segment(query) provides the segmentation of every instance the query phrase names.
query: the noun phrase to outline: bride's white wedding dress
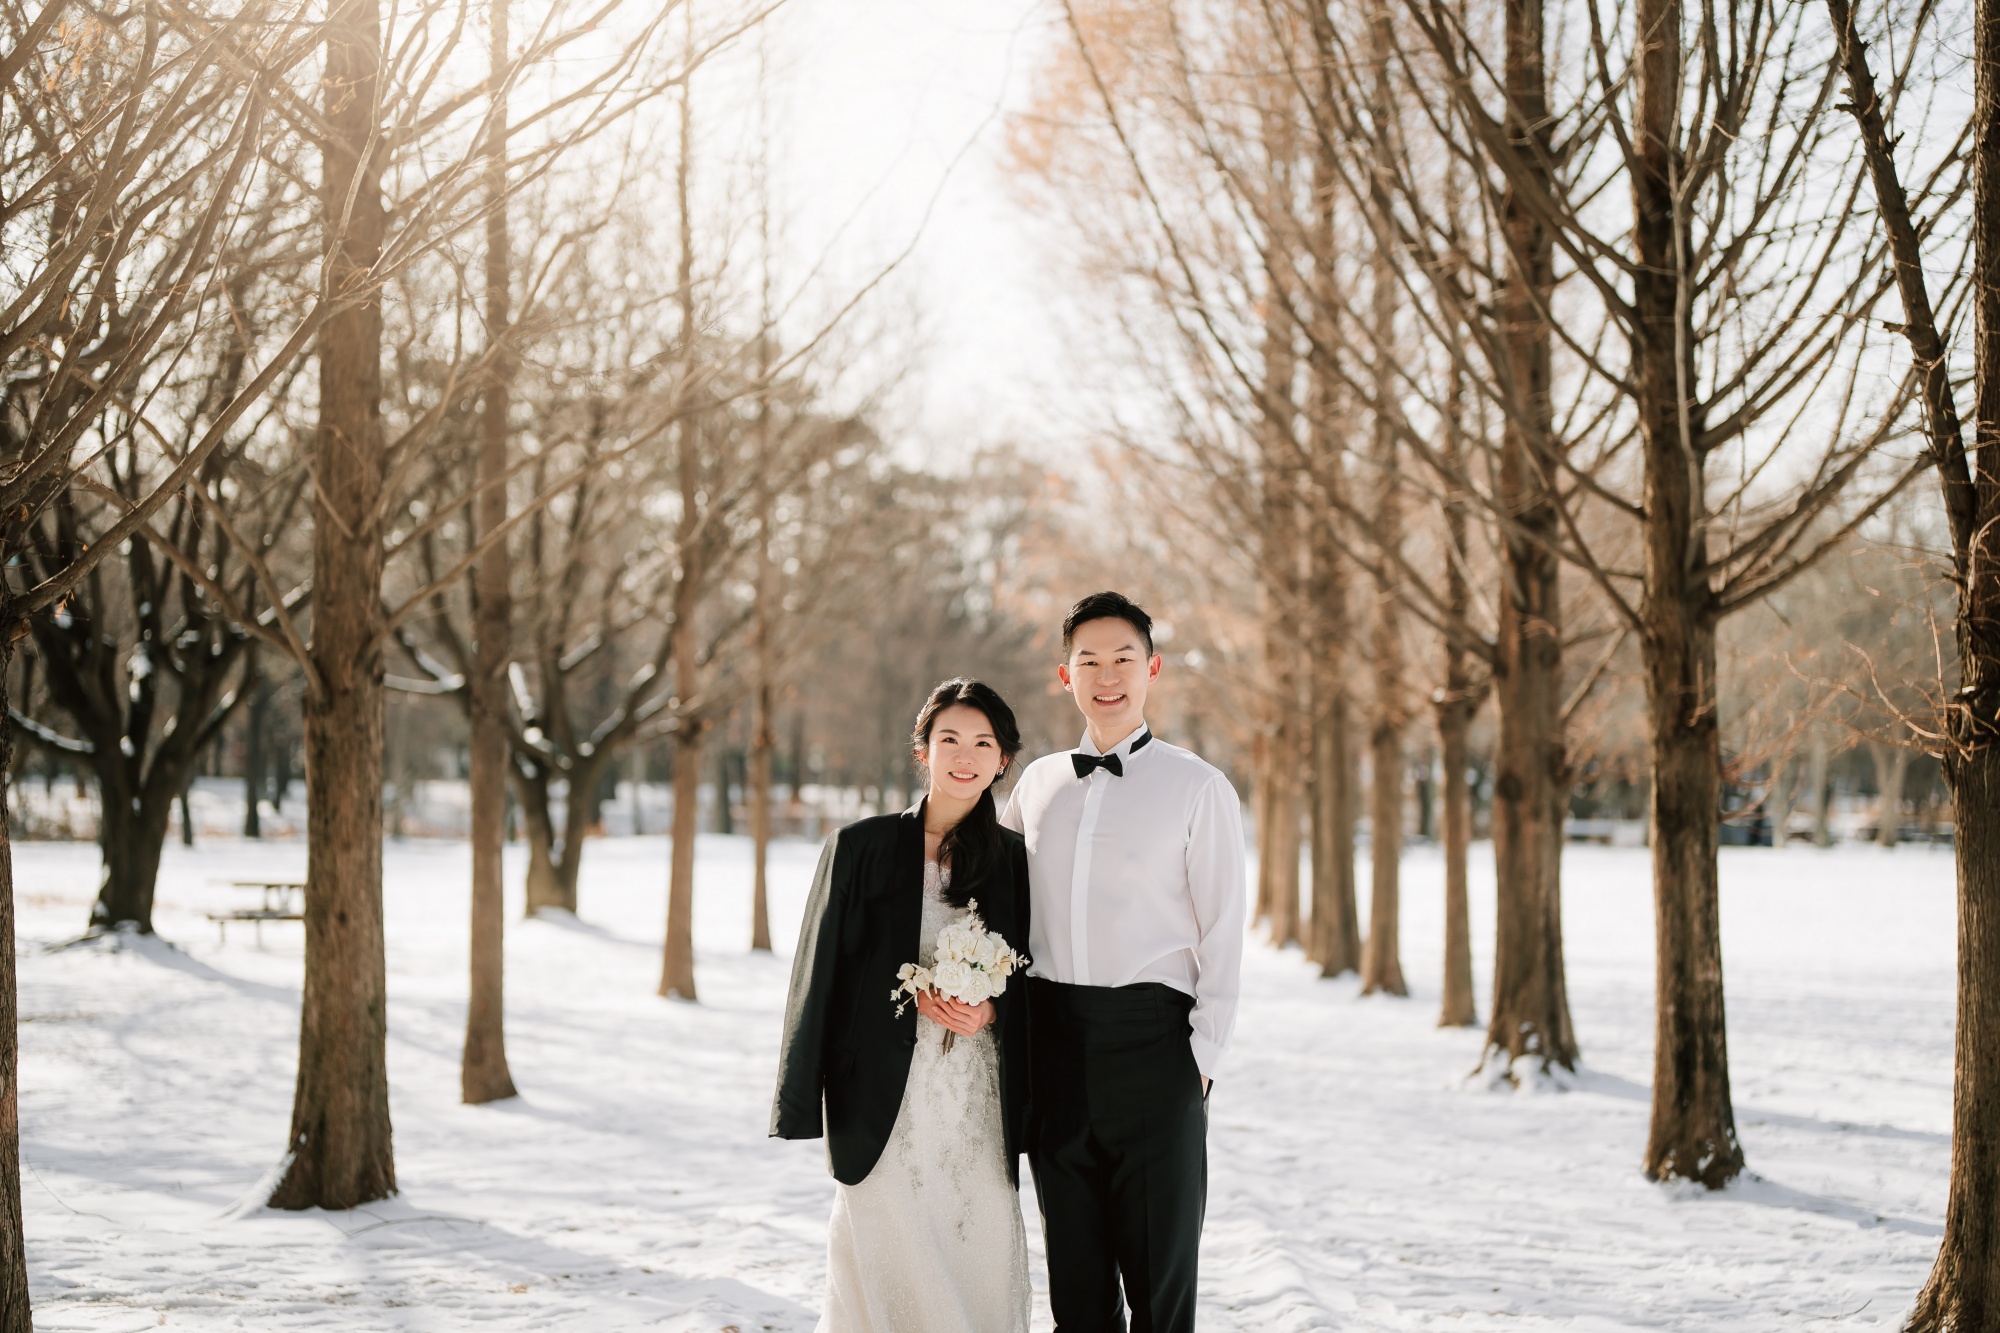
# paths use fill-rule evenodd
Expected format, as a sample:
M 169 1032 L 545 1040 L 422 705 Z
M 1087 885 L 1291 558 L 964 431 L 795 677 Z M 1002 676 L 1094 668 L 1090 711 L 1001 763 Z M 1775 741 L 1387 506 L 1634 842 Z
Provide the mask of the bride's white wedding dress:
M 818 1333 L 1026 1333 L 1029 1321 L 1029 1290 L 1024 1227 L 1018 1193 L 1006 1170 L 996 1042 L 991 1026 L 944 1049 L 945 1027 L 920 1017 L 911 1066 L 894 1130 L 879 1161 L 860 1185 L 838 1185 L 830 1226 L 826 1307 Z M 942 900 L 943 880 L 936 864 L 926 862 L 919 965 L 932 965 L 938 931 L 965 913 Z

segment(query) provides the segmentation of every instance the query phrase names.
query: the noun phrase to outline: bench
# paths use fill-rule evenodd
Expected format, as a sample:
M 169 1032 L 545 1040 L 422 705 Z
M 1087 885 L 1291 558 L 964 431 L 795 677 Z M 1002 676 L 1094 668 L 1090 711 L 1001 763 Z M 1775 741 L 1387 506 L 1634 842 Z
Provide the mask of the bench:
M 226 945 L 226 927 L 231 922 L 249 922 L 254 924 L 258 946 L 262 947 L 261 928 L 265 921 L 303 921 L 303 897 L 306 886 L 303 882 L 287 880 L 239 880 L 230 882 L 231 888 L 259 890 L 261 896 L 260 905 L 223 912 L 208 912 L 207 918 L 217 924 L 221 943 Z

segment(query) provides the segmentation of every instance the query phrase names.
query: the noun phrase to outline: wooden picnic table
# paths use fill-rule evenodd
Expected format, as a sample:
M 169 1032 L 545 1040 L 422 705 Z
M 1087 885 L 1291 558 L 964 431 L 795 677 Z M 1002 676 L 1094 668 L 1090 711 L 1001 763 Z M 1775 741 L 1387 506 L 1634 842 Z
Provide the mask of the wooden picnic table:
M 274 879 L 247 879 L 230 881 L 230 887 L 243 890 L 256 889 L 261 895 L 259 906 L 207 913 L 208 918 L 217 924 L 221 943 L 226 944 L 226 927 L 232 921 L 248 921 L 254 924 L 258 946 L 262 946 L 261 927 L 265 921 L 302 921 L 305 883 L 301 881 Z

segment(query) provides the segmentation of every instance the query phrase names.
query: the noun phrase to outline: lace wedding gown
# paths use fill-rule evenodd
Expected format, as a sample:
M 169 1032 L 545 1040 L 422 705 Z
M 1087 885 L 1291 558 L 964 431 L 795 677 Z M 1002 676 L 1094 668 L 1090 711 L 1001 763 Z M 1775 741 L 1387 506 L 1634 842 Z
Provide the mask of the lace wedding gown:
M 1029 1322 L 1029 1290 L 1024 1228 L 1019 1196 L 1006 1171 L 996 1042 L 991 1026 L 945 1050 L 943 1026 L 919 1017 L 917 1041 L 896 1124 L 880 1160 L 860 1185 L 838 1185 L 829 1231 L 827 1300 L 818 1333 L 1026 1333 Z M 935 863 L 926 863 L 918 964 L 932 965 L 938 931 L 965 913 L 942 900 L 943 879 Z

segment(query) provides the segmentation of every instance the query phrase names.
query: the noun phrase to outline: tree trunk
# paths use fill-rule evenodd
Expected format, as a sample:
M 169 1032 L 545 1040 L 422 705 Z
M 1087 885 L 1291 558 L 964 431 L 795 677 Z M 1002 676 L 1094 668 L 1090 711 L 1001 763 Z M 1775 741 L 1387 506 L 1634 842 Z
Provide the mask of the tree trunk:
M 1439 1027 L 1474 1026 L 1477 1020 L 1473 989 L 1468 896 L 1469 851 L 1472 833 L 1469 732 L 1483 696 L 1474 686 L 1467 664 L 1471 637 L 1472 593 L 1468 572 L 1471 521 L 1469 497 L 1454 485 L 1440 503 L 1447 542 L 1445 557 L 1447 627 L 1443 692 L 1434 701 L 1440 753 L 1441 836 L 1445 867 L 1445 937 Z M 1450 375 L 1444 447 L 1456 473 L 1465 470 L 1465 377 L 1454 362 Z M 1451 177 L 1456 199 L 1457 173 Z
M 1958 892 L 1958 976 L 1952 1153 L 1944 1240 L 1908 1325 L 1915 1333 L 1993 1333 L 2000 1328 L 2000 583 L 1996 583 L 1995 560 L 2000 557 L 2000 369 L 2000 12 L 1994 0 L 1976 0 L 1973 25 L 1974 123 L 1972 146 L 1974 260 L 1971 287 L 1974 315 L 1976 507 L 1953 527 L 1959 594 L 1956 634 L 1962 683 L 1951 703 L 1945 765 L 1953 792 Z M 1961 451 L 1955 471 L 1962 489 L 1966 473 Z
M 714 832 L 724 835 L 733 835 L 735 831 L 734 825 L 731 793 L 733 773 L 729 749 L 725 743 L 716 746 Z
M 1902 801 L 1911 754 L 1908 746 L 1884 742 L 1871 742 L 1870 749 L 1874 763 L 1880 794 L 1876 823 L 1876 843 L 1883 848 L 1893 848 L 1899 840 Z
M 266 743 L 271 686 L 258 674 L 254 657 L 246 668 L 250 700 L 245 736 L 244 781 L 245 790 L 243 836 L 247 839 L 261 839 L 261 803 L 267 774 Z
M 1382 991 L 1399 996 L 1408 994 L 1399 961 L 1399 866 L 1404 800 L 1403 786 L 1404 772 L 1401 730 L 1391 722 L 1378 719 L 1371 732 L 1371 914 L 1362 965 L 1362 993 Z
M 1639 46 L 1632 179 L 1637 267 L 1633 292 L 1632 374 L 1644 462 L 1644 588 L 1639 636 L 1646 674 L 1653 769 L 1652 844 L 1656 914 L 1656 1036 L 1651 1125 L 1644 1165 L 1650 1179 L 1685 1178 L 1719 1189 L 1743 1169 L 1729 1092 L 1716 856 L 1720 818 L 1720 760 L 1716 689 L 1716 606 L 1710 578 L 1702 455 L 1697 444 L 1703 430 L 1689 297 L 1683 277 L 1690 246 L 1686 207 L 1676 189 L 1681 172 L 1678 117 L 1683 85 L 1679 0 L 1639 0 L 1634 22 L 1653 38 Z
M 701 755 L 699 730 L 689 725 L 676 737 L 673 771 L 674 793 L 669 891 L 662 973 L 658 993 L 664 997 L 696 1000 L 691 921 L 693 895 Z
M 1773 848 L 1783 848 L 1786 844 L 1786 830 L 1806 776 L 1803 765 L 1789 754 L 1775 763 L 1766 800 L 1766 814 L 1771 824 Z
M 145 934 L 153 933 L 152 913 L 159 867 L 173 809 L 173 788 L 141 782 L 138 762 L 121 754 L 107 755 L 102 745 L 90 758 L 100 794 L 100 843 L 104 877 L 89 920 L 93 931 L 126 928 Z
M 548 779 L 544 772 L 534 777 L 516 776 L 517 803 L 527 842 L 526 900 L 525 915 L 531 917 L 546 909 L 557 909 L 575 913 L 576 903 L 573 894 L 566 893 L 557 863 Z
M 768 952 L 772 949 L 768 908 L 767 859 L 772 833 L 771 791 L 772 777 L 772 757 L 775 741 L 771 726 L 771 688 L 767 679 L 761 679 L 753 697 L 752 732 L 749 769 L 751 831 L 753 844 L 753 912 L 751 949 Z
M 1276 748 L 1282 760 L 1274 769 L 1271 808 L 1273 872 L 1272 942 L 1281 948 L 1301 941 L 1301 854 L 1303 847 L 1300 777 L 1302 759 L 1297 713 L 1286 716 L 1278 736 Z
M 1994 681 L 2000 680 L 2000 652 L 1983 665 L 1980 696 L 1961 695 L 1956 741 L 1976 740 L 1975 750 L 1947 760 L 1952 782 L 1958 886 L 1958 953 L 1953 1132 L 1944 1240 L 1907 1325 L 1911 1333 L 1993 1333 L 2000 1328 L 2000 709 Z
M 1715 623 L 1689 609 L 1676 616 L 1649 597 L 1646 615 L 1661 618 L 1644 639 L 1652 730 L 1653 792 L 1652 854 L 1656 905 L 1656 1029 L 1651 1131 L 1644 1161 L 1650 1179 L 1685 1178 L 1719 1189 L 1743 1169 L 1729 1089 L 1721 959 L 1716 847 L 1719 826 L 1720 760 L 1714 689 Z
M 1816 846 L 1824 848 L 1832 844 L 1830 822 L 1831 807 L 1830 764 L 1830 748 L 1823 725 L 1816 724 L 1813 730 L 1808 769 L 1814 825 L 1813 841 Z
M 1268 919 L 1272 944 L 1281 948 L 1299 939 L 1300 776 L 1303 754 L 1299 650 L 1301 475 L 1294 393 L 1297 365 L 1295 317 L 1286 288 L 1292 257 L 1280 248 L 1286 238 L 1274 230 L 1268 238 L 1264 261 L 1265 295 L 1261 349 L 1262 371 L 1258 468 L 1264 674 L 1267 748 L 1259 815 L 1260 905 Z M 1267 109 L 1263 122 L 1266 148 L 1277 180 L 1287 181 L 1295 130 L 1291 115 Z
M 329 287 L 342 303 L 320 332 L 319 427 L 315 437 L 311 681 L 305 708 L 308 798 L 308 878 L 300 1053 L 286 1167 L 269 1203 L 276 1208 L 349 1208 L 395 1193 L 386 1063 L 386 995 L 381 883 L 383 810 L 382 502 L 387 470 L 380 417 L 382 318 L 372 270 L 380 254 L 384 226 L 379 158 L 362 159 L 375 140 L 376 82 L 382 56 L 376 0 L 339 0 L 327 19 L 322 206 L 329 246 Z
M 1562 942 L 1560 885 L 1562 816 L 1568 781 L 1562 718 L 1562 626 L 1557 559 L 1552 552 L 1559 517 L 1544 479 L 1552 474 L 1551 331 L 1544 311 L 1553 289 L 1552 242 L 1532 202 L 1511 188 L 1503 200 L 1502 221 L 1508 235 L 1509 273 L 1498 300 L 1506 390 L 1512 400 L 1503 422 L 1497 496 L 1511 523 L 1499 540 L 1502 567 L 1494 668 L 1494 691 L 1498 717 L 1493 822 L 1497 896 L 1493 1005 L 1488 1027 L 1485 1066 L 1514 1080 L 1524 1059 L 1546 1072 L 1552 1065 L 1572 1069 L 1578 1053 L 1567 1004 Z M 1546 175 L 1549 148 L 1542 0 L 1505 0 L 1507 132 L 1523 152 L 1524 169 Z
M 1377 477 L 1372 538 L 1380 555 L 1376 573 L 1371 662 L 1374 678 L 1374 717 L 1371 732 L 1371 916 L 1362 967 L 1362 993 L 1408 994 L 1399 960 L 1400 856 L 1403 837 L 1406 704 L 1398 593 L 1392 561 L 1401 549 L 1402 523 L 1398 449 L 1394 418 L 1396 277 L 1393 257 L 1383 245 L 1373 249 L 1371 268 L 1370 358 L 1372 363 L 1371 454 Z M 1387 121 L 1389 21 L 1387 6 L 1377 0 L 1370 19 L 1372 78 L 1370 116 L 1377 125 Z
M 587 841 L 586 832 L 599 823 L 599 792 L 607 770 L 616 754 L 614 750 L 601 748 L 575 763 L 570 772 L 565 801 L 565 828 L 561 851 L 553 859 L 554 884 L 565 908 L 573 914 L 577 911 L 581 862 Z
M 1345 561 L 1334 525 L 1342 522 L 1346 492 L 1346 422 L 1339 417 L 1346 387 L 1334 359 L 1344 298 L 1338 266 L 1341 254 L 1336 212 L 1341 172 L 1334 138 L 1323 132 L 1313 134 L 1313 336 L 1308 352 L 1310 481 L 1317 491 L 1307 542 L 1309 611 L 1312 639 L 1307 685 L 1311 733 L 1313 912 L 1311 955 L 1326 978 L 1359 968 L 1360 952 L 1355 871 L 1357 791 L 1356 760 L 1346 682 L 1352 671 L 1347 650 L 1352 629 Z M 1340 60 L 1331 12 L 1324 4 L 1307 9 L 1317 62 L 1319 104 L 1332 107 L 1337 97 L 1334 83 Z
M 1276 858 L 1271 846 L 1272 818 L 1272 786 L 1274 774 L 1274 745 L 1268 720 L 1257 731 L 1252 743 L 1251 822 L 1257 857 L 1257 879 L 1253 923 L 1269 923 L 1272 919 L 1274 899 L 1273 878 Z
M 1354 876 L 1355 834 L 1352 758 L 1347 701 L 1336 674 L 1315 661 L 1312 742 L 1313 781 L 1312 832 L 1312 956 L 1326 978 L 1358 969 L 1360 953 Z
M 468 687 L 471 872 L 468 1011 L 461 1070 L 462 1100 L 467 1104 L 482 1104 L 518 1095 L 507 1062 L 504 1032 L 504 914 L 503 887 L 507 770 L 511 758 L 506 673 L 512 648 L 510 571 L 505 540 L 480 554 L 473 568 L 474 659 Z M 492 355 L 484 389 L 475 472 L 475 537 L 481 541 L 504 528 L 507 516 L 506 474 L 512 368 L 509 348 L 511 251 L 506 206 L 506 105 L 504 92 L 495 92 L 487 141 L 487 205 L 485 269 L 486 328 Z M 497 89 L 503 86 L 509 59 L 509 0 L 489 0 L 489 71 Z
M 677 480 L 681 507 L 675 536 L 680 570 L 674 589 L 672 662 L 680 716 L 674 744 L 674 802 L 668 900 L 659 995 L 696 1001 L 692 925 L 699 777 L 706 717 L 693 708 L 701 684 L 695 626 L 705 574 L 701 450 L 702 423 L 690 406 L 675 430 Z M 696 319 L 691 201 L 692 123 L 691 82 L 682 81 L 676 183 L 679 223 L 677 293 L 680 318 L 679 341 L 683 387 L 692 386 Z M 683 12 L 691 33 L 691 9 Z
M 33 1333 L 26 1265 L 20 1175 L 18 1084 L 18 1008 L 14 892 L 6 784 L 12 771 L 13 727 L 0 725 L 0 1333 Z M 12 639 L 0 633 L 0 718 L 6 717 L 8 676 L 15 648 Z
M 1461 662 L 1457 672 L 1447 669 L 1447 697 L 1436 712 L 1442 767 L 1441 792 L 1441 825 L 1445 872 L 1445 918 L 1444 969 L 1439 1027 L 1474 1026 L 1476 1021 L 1471 954 L 1468 894 L 1468 856 L 1472 830 L 1470 793 L 1467 778 L 1470 761 L 1468 735 L 1476 701 L 1465 699 L 1465 685 L 1452 679 L 1463 671 Z

